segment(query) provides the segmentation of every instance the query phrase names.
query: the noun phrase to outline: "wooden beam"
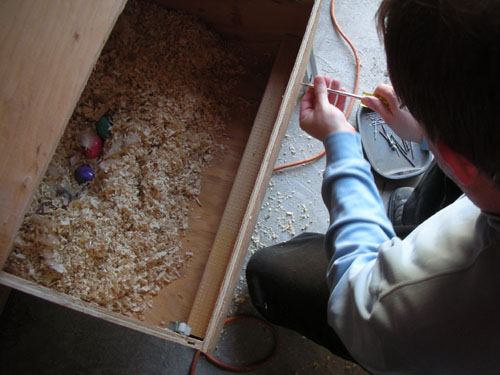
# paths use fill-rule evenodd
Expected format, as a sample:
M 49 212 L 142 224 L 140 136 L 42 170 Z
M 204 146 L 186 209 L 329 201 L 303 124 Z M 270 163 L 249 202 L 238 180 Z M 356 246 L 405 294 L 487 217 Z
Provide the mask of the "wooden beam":
M 221 34 L 230 39 L 241 39 L 245 41 L 259 43 L 280 42 L 286 34 L 290 34 L 302 38 L 308 21 L 307 15 L 312 9 L 315 0 L 290 1 L 268 0 L 180 0 L 151 0 L 168 8 L 181 9 L 202 19 Z
M 263 140 L 268 140 L 277 117 L 281 102 L 298 49 L 298 38 L 289 38 L 286 43 L 282 44 L 277 56 L 248 141 L 223 215 L 212 248 L 189 318 L 188 323 L 192 328 L 192 335 L 204 338 L 230 259 L 234 251 L 246 253 L 246 249 L 235 247 L 236 240 L 251 196 L 267 145 Z
M 238 251 L 233 252 L 226 268 L 226 273 L 219 289 L 219 295 L 213 310 L 211 319 L 205 333 L 202 352 L 210 352 L 214 350 L 228 311 L 248 247 L 250 240 L 267 188 L 268 183 L 292 114 L 301 85 L 301 81 L 304 76 L 314 40 L 314 35 L 319 18 L 319 11 L 321 4 L 321 0 L 317 0 L 311 12 L 306 30 L 297 53 L 297 47 L 293 45 L 298 42 L 292 38 L 285 38 L 281 49 L 293 50 L 297 58 L 292 60 L 293 66 L 285 91 L 281 97 L 281 104 L 271 133 L 266 136 L 269 141 L 263 155 L 258 173 L 254 183 L 253 192 L 249 198 L 245 214 L 242 220 L 242 224 L 234 246 Z M 267 100 L 265 95 L 263 101 Z
M 163 327 L 157 327 L 142 322 L 134 318 L 127 317 L 119 313 L 113 312 L 91 303 L 86 302 L 74 297 L 69 296 L 10 274 L 0 270 L 0 284 L 13 288 L 34 296 L 57 304 L 115 324 L 142 332 L 146 334 L 170 341 L 196 349 L 200 349 L 202 345 L 202 341 L 185 336 L 166 329 Z
M 0 4 L 0 147 L 2 154 L 0 162 L 0 266 L 3 267 L 14 238 L 34 193 L 46 170 L 61 136 L 105 42 L 118 16 L 124 7 L 126 0 L 43 0 L 2 0 Z

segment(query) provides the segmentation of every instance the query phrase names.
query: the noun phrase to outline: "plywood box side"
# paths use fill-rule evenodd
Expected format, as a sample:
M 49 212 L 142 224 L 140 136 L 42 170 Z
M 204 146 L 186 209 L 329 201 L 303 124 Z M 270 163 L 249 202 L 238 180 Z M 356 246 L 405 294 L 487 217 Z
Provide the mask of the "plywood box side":
M 6 304 L 10 295 L 10 293 L 12 289 L 6 286 L 0 285 L 0 314 L 1 316 L 3 312 Z
M 69 296 L 56 292 L 50 289 L 31 282 L 2 271 L 0 274 L 0 284 L 13 288 L 37 297 L 94 317 L 100 319 L 153 336 L 175 342 L 196 349 L 200 349 L 202 345 L 202 341 L 182 335 L 160 327 L 154 327 L 140 322 L 135 319 L 124 316 L 120 314 L 111 312 L 105 309 Z
M 238 249 L 235 245 L 241 227 L 246 225 L 244 218 L 255 184 L 270 137 L 282 100 L 297 53 L 299 42 L 298 38 L 293 38 L 294 43 L 283 43 L 277 56 L 249 138 L 221 221 L 212 248 L 188 322 L 192 329 L 193 334 L 199 337 L 204 337 L 208 325 L 211 318 L 217 297 L 221 293 L 220 289 L 231 258 Z
M 14 238 L 35 191 L 41 180 L 92 70 L 117 18 L 125 4 L 125 0 L 102 1 L 98 0 L 53 0 L 47 1 L 9 0 L 0 2 L 0 110 L 0 148 L 3 154 L 0 164 L 0 267 L 4 265 Z
M 227 268 L 227 272 L 224 279 L 205 338 L 203 351 L 210 352 L 215 348 L 214 344 L 219 336 L 228 311 L 249 244 L 253 229 L 255 225 L 271 174 L 294 108 L 300 87 L 301 80 L 305 73 L 307 65 L 312 49 L 314 35 L 319 17 L 320 1 L 317 1 L 311 13 L 307 29 L 301 44 L 281 105 L 270 139 L 255 185 L 235 246 L 233 255 Z M 287 38 L 281 48 L 294 50 L 293 46 L 295 42 L 293 38 Z
M 284 45 L 285 58 L 276 58 L 285 65 L 278 64 L 268 83 L 273 90 L 263 97 L 243 158 L 238 169 L 238 159 L 232 177 L 236 176 L 225 210 L 224 203 L 219 205 L 224 212 L 211 252 L 223 247 L 222 261 L 209 261 L 204 271 L 201 267 L 198 276 L 203 272 L 215 277 L 213 281 L 202 280 L 198 292 L 202 296 L 208 284 L 209 303 L 195 301 L 192 310 L 195 317 L 194 338 L 180 335 L 164 329 L 162 319 L 168 324 L 164 310 L 158 309 L 158 320 L 142 322 L 22 279 L 5 272 L 0 272 L 0 283 L 95 317 L 177 343 L 206 351 L 215 346 L 228 309 L 250 238 L 275 160 L 294 105 L 310 51 L 311 25 L 316 25 L 319 1 L 302 1 L 297 8 L 295 3 L 266 0 L 256 0 L 254 10 L 249 10 L 254 2 L 236 0 L 231 2 L 223 0 L 221 4 L 235 14 L 249 15 L 254 21 L 259 19 L 256 9 L 267 6 L 294 9 L 293 16 L 286 19 L 301 18 L 295 25 L 276 25 L 276 30 L 263 25 L 251 27 L 244 21 L 244 31 L 238 35 L 238 21 L 225 24 L 227 13 L 222 12 L 214 22 L 222 22 L 222 30 L 244 40 L 264 40 L 274 46 L 279 39 L 295 40 L 292 44 Z M 39 78 L 33 94 L 40 93 L 43 98 L 28 98 L 30 118 L 22 111 L 9 114 L 18 116 L 20 136 L 2 122 L 0 128 L 15 144 L 14 157 L 20 157 L 21 170 L 6 178 L 15 193 L 23 197 L 24 207 L 15 202 L 16 209 L 4 203 L 4 190 L 0 190 L 0 207 L 3 212 L 0 217 L 0 255 L 2 259 L 2 268 L 8 252 L 3 252 L 5 242 L 11 243 L 34 193 L 54 153 L 55 149 L 102 48 L 118 16 L 122 11 L 125 0 L 118 0 L 104 4 L 96 0 L 86 2 L 82 0 L 71 3 L 60 0 L 49 0 L 43 4 L 61 7 L 72 15 L 75 9 L 80 9 L 81 23 L 70 21 L 82 29 L 66 38 L 64 26 L 54 27 L 61 34 L 61 44 L 51 45 L 50 41 L 55 40 L 53 24 L 58 22 L 50 20 L 50 32 L 42 40 L 53 51 L 54 70 L 60 69 L 62 77 L 58 77 L 51 69 L 50 58 L 41 53 L 50 81 Z M 195 6 L 200 3 L 209 14 L 219 2 L 155 0 L 179 9 L 185 4 Z M 89 14 L 94 15 L 84 4 L 91 4 L 90 9 L 99 8 L 94 1 L 103 7 L 108 6 L 113 9 L 88 23 Z M 9 92 L 0 88 L 0 115 L 11 109 L 7 100 Z M 0 36 L 11 34 L 3 23 L 0 27 Z M 10 164 L 0 161 L 3 182 L 3 172 L 8 170 Z M 7 221 L 16 224 L 5 232 L 3 224 Z M 196 316 L 196 304 L 203 306 L 202 313 Z M 59 59 L 68 55 L 72 58 L 62 64 Z M 182 295 L 175 287 L 170 295 Z M 214 266 L 220 270 L 213 274 L 209 269 Z M 4 58 L 4 48 L 0 46 L 0 58 Z M 89 55 L 82 56 L 77 53 L 82 49 Z M 33 73 L 27 83 L 39 75 Z M 314 2 L 311 18 L 306 21 Z M 72 61 L 74 53 L 80 60 Z M 249 118 L 248 133 L 253 119 Z M 300 43 L 305 28 L 307 34 Z M 5 73 L 0 65 L 0 77 Z M 36 111 L 31 115 L 33 102 Z M 39 139 L 43 144 L 37 150 Z M 93 30 L 86 30 L 89 23 Z M 299 13 L 296 9 L 308 9 Z M 261 83 L 266 84 L 262 74 Z M 254 101 L 256 107 L 260 96 Z M 16 182 L 20 175 L 23 181 Z M 37 67 L 30 67 L 35 73 Z M 293 36 L 285 38 L 286 33 Z M 42 12 L 42 16 L 50 16 Z
M 310 14 L 315 0 L 285 1 L 261 0 L 208 0 L 204 1 L 192 0 L 151 0 L 166 7 L 183 10 L 198 16 L 227 38 L 233 39 L 237 38 L 249 42 L 280 42 L 285 34 L 291 34 L 302 38 L 308 19 L 305 15 Z

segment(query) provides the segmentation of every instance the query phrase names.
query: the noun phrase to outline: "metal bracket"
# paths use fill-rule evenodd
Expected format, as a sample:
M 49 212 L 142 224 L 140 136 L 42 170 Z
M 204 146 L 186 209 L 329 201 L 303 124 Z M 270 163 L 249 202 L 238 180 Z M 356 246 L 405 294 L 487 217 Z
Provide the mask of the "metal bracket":
M 314 53 L 313 49 L 312 48 L 306 69 L 306 71 L 303 80 L 303 82 L 308 83 L 312 82 L 314 78 L 314 77 L 318 75 L 318 71 Z M 299 92 L 299 97 L 303 96 L 307 90 L 307 88 L 306 87 L 302 87 L 300 93 Z
M 183 322 L 170 321 L 168 329 L 177 333 L 189 336 L 191 332 L 191 327 L 185 323 Z

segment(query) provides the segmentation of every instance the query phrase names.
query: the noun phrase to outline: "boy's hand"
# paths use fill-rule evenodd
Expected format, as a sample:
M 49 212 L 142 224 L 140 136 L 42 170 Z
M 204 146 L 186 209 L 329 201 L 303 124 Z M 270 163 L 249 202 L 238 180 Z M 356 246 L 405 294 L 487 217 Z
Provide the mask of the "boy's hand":
M 413 141 L 417 143 L 422 143 L 423 132 L 422 129 L 418 123 L 406 108 L 400 108 L 401 104 L 392 86 L 385 84 L 381 84 L 375 89 L 374 96 L 366 96 L 362 98 L 362 103 L 371 109 L 377 112 L 392 130 L 400 137 L 407 140 Z M 379 98 L 384 99 L 389 105 L 384 104 Z
M 314 78 L 314 89 L 310 88 L 303 97 L 300 108 L 300 127 L 312 136 L 321 141 L 329 134 L 337 132 L 351 132 L 355 133 L 356 131 L 347 121 L 343 113 L 346 100 L 344 96 L 328 93 L 327 88 L 329 85 L 332 89 L 339 90 L 340 84 L 339 80 L 332 80 L 328 77 L 318 76 Z

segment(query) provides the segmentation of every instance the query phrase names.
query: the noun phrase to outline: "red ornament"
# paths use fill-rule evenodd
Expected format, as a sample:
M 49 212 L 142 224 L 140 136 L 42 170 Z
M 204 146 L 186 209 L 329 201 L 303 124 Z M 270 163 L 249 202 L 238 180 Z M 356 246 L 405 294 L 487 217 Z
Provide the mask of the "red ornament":
M 85 156 L 89 159 L 93 159 L 99 157 L 101 153 L 102 149 L 102 141 L 100 137 L 92 131 L 87 131 L 82 134 L 82 138 L 81 143 L 84 149 Z

